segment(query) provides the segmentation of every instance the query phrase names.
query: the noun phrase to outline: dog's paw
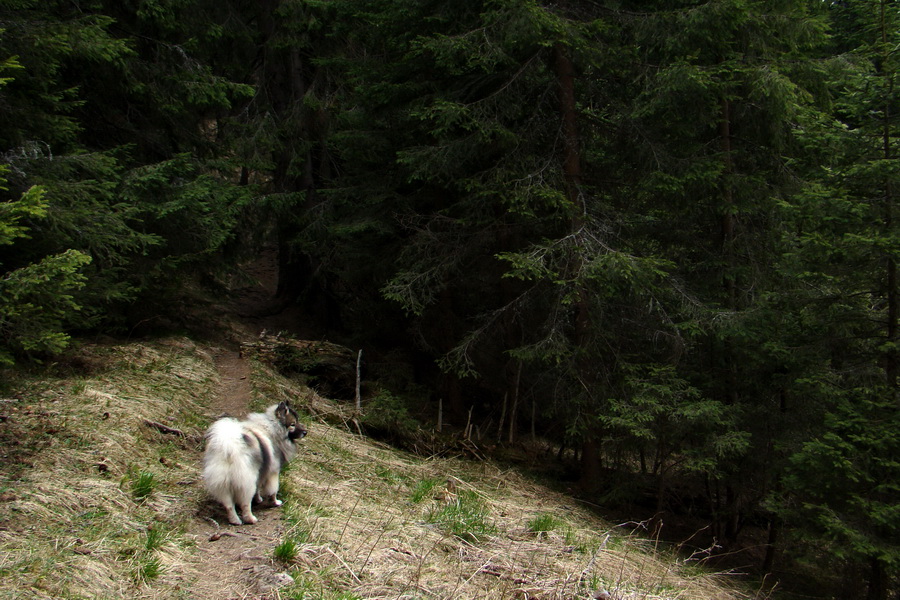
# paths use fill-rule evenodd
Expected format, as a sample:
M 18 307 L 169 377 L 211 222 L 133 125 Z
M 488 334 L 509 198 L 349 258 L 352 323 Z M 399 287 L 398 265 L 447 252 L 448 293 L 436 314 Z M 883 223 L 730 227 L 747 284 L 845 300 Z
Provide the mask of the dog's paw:
M 280 500 L 276 498 L 273 498 L 272 503 L 274 507 L 279 507 L 283 505 L 283 501 Z
M 254 524 L 257 522 L 257 518 L 255 516 L 251 515 L 244 515 L 243 518 L 243 523 L 246 524 Z

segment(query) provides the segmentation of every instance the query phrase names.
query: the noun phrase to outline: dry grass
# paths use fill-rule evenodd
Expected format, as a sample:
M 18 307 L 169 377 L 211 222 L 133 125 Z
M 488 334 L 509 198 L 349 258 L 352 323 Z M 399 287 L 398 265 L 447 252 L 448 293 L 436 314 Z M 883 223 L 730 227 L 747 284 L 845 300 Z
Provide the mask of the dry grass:
M 286 476 L 291 488 L 287 508 L 296 529 L 308 538 L 294 563 L 300 582 L 296 596 L 285 590 L 284 597 L 317 598 L 328 590 L 345 590 L 360 598 L 531 598 L 556 599 L 589 598 L 594 591 L 607 588 L 615 598 L 724 599 L 745 597 L 723 585 L 721 576 L 710 575 L 656 551 L 654 544 L 611 527 L 566 498 L 492 465 L 452 460 L 421 461 L 336 429 L 322 428 L 309 440 L 306 452 Z M 491 525 L 491 533 L 456 536 L 431 518 L 434 514 L 473 495 L 481 499 L 482 518 Z M 420 503 L 411 500 L 420 481 L 455 481 L 455 492 L 440 484 Z M 550 532 L 532 533 L 527 523 L 539 514 L 553 514 L 558 526 Z M 462 528 L 467 524 L 463 510 Z
M 269 550 L 272 565 L 291 574 L 295 582 L 268 597 L 303 600 L 502 598 L 561 600 L 589 598 L 596 589 L 608 589 L 616 599 L 729 600 L 753 596 L 739 592 L 726 575 L 709 574 L 602 520 L 573 500 L 491 463 L 417 457 L 364 438 L 341 424 L 350 420 L 348 410 L 255 364 L 253 371 L 253 410 L 287 397 L 310 411 L 310 436 L 283 478 L 287 531 Z M 101 366 L 90 376 L 16 382 L 0 409 L 8 417 L 0 451 L 7 454 L 0 467 L 0 598 L 200 598 L 190 590 L 197 573 L 196 548 L 182 532 L 206 498 L 199 484 L 200 436 L 209 421 L 203 410 L 219 382 L 210 355 L 184 339 L 152 344 L 85 348 L 93 364 Z M 145 419 L 171 425 L 188 433 L 187 439 L 164 435 L 143 425 Z M 152 473 L 151 494 L 141 501 L 133 493 L 142 473 Z M 544 531 L 533 532 L 534 520 L 545 515 Z
M 327 423 L 349 421 L 349 407 L 336 406 L 305 389 L 297 389 L 263 367 L 256 368 L 255 383 L 267 398 L 282 392 L 286 397 L 303 398 L 318 417 L 299 457 L 284 476 L 288 502 L 285 509 L 294 528 L 286 534 L 303 540 L 291 565 L 297 584 L 280 592 L 283 598 L 497 599 L 506 598 L 558 600 L 591 597 L 596 590 L 607 589 L 616 599 L 660 599 L 725 600 L 752 597 L 738 590 L 727 575 L 709 573 L 660 549 L 655 543 L 604 522 L 571 498 L 543 487 L 510 470 L 503 470 L 491 463 L 452 459 L 423 459 L 356 435 L 354 427 L 334 427 Z M 552 515 L 552 530 L 535 534 L 528 524 L 541 515 Z M 450 525 L 435 516 L 447 513 L 455 519 L 462 535 L 452 533 Z M 423 489 L 428 490 L 422 501 L 415 501 Z
M 0 475 L 0 595 L 4 598 L 174 598 L 190 577 L 191 550 L 178 531 L 197 508 L 197 452 L 203 421 L 197 399 L 210 394 L 216 377 L 209 357 L 191 343 L 181 340 L 151 344 L 135 344 L 116 347 L 89 346 L 83 350 L 92 367 L 92 374 L 8 383 L 15 394 L 0 405 L 9 425 L 0 435 L 4 455 Z M 143 425 L 144 420 L 175 423 L 191 436 L 185 439 L 164 435 Z M 149 496 L 137 498 L 133 487 L 143 474 L 152 474 Z

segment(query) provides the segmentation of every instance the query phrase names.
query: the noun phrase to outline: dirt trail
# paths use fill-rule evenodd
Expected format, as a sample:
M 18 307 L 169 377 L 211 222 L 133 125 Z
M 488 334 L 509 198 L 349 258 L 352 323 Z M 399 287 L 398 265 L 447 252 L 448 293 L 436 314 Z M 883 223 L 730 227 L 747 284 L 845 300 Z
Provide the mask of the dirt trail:
M 272 598 L 274 590 L 288 581 L 272 561 L 274 547 L 282 541 L 286 526 L 280 509 L 255 509 L 254 513 L 259 520 L 255 525 L 230 526 L 220 505 L 208 499 L 186 534 L 197 543 L 199 577 L 190 588 L 190 597 L 199 600 L 211 599 L 222 600 L 239 599 L 244 600 Z M 220 377 L 220 387 L 208 415 L 211 420 L 226 414 L 237 417 L 246 416 L 251 395 L 250 362 L 239 354 L 240 342 L 256 339 L 262 330 L 290 330 L 298 318 L 295 308 L 266 316 L 254 316 L 265 312 L 275 293 L 276 277 L 275 252 L 267 250 L 246 271 L 256 282 L 238 290 L 227 309 L 237 320 L 233 334 L 237 339 L 223 347 L 212 348 L 216 368 Z

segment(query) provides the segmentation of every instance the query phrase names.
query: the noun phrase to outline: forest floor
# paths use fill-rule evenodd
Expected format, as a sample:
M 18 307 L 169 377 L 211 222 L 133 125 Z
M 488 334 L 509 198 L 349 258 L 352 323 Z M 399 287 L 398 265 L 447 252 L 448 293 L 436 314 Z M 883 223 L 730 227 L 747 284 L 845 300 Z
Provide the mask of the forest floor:
M 298 380 L 284 377 L 262 361 L 240 354 L 241 343 L 258 340 L 262 330 L 311 335 L 297 330 L 300 314 L 266 310 L 274 292 L 275 257 L 267 253 L 248 268 L 249 279 L 211 309 L 226 332 L 211 342 L 179 337 L 134 341 L 106 340 L 83 344 L 68 363 L 32 373 L 11 374 L 0 396 L 0 597 L 10 599 L 143 598 L 209 600 L 402 600 L 497 599 L 588 600 L 604 589 L 616 600 L 657 599 L 731 600 L 764 597 L 733 573 L 711 573 L 702 566 L 702 556 L 684 557 L 665 544 L 635 534 L 635 523 L 611 525 L 583 504 L 503 465 L 451 455 L 417 456 L 367 438 L 351 425 L 352 407 L 321 396 Z M 205 429 L 222 414 L 241 416 L 285 398 L 302 408 L 310 434 L 282 477 L 284 507 L 256 510 L 258 524 L 228 526 L 221 506 L 207 498 L 200 476 Z

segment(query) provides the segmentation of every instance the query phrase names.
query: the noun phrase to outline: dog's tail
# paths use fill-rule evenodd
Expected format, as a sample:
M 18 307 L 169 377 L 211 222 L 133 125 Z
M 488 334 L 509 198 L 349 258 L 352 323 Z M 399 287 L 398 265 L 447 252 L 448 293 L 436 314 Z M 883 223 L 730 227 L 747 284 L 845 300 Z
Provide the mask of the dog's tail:
M 206 486 L 211 495 L 224 504 L 232 506 L 235 502 L 248 501 L 256 492 L 259 467 L 254 464 L 252 454 L 247 451 L 248 445 L 247 437 L 240 422 L 230 418 L 224 418 L 215 422 L 208 431 L 203 473 Z

